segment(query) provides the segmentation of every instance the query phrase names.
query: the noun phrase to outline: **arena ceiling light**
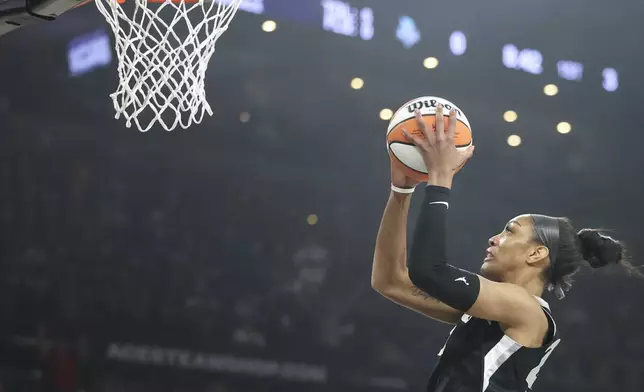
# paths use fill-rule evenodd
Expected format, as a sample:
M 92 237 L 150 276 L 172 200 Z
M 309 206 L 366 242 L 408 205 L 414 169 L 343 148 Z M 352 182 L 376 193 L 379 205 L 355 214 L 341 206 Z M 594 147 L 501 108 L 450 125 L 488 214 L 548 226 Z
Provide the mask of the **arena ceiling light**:
M 514 122 L 517 120 L 518 116 L 516 112 L 512 110 L 509 110 L 503 113 L 503 119 L 507 122 Z
M 434 57 L 427 57 L 423 62 L 424 67 L 428 69 L 433 69 L 437 67 L 439 63 L 438 59 Z
M 364 87 L 364 80 L 358 77 L 354 78 L 353 78 L 351 82 L 351 88 L 355 89 L 353 90 L 358 90 Z
M 556 128 L 559 133 L 563 134 L 567 134 L 571 132 L 572 128 L 570 123 L 566 122 L 562 122 L 558 123 Z
M 556 85 L 552 84 L 546 84 L 548 85 L 544 86 L 544 94 L 548 96 L 553 96 L 557 94 L 558 92 L 558 88 Z
M 272 20 L 267 20 L 263 22 L 262 26 L 262 30 L 265 32 L 272 32 L 276 30 L 277 26 L 276 22 Z
M 511 135 L 507 138 L 507 142 L 509 146 L 514 147 L 518 147 L 522 142 L 521 137 L 518 135 Z

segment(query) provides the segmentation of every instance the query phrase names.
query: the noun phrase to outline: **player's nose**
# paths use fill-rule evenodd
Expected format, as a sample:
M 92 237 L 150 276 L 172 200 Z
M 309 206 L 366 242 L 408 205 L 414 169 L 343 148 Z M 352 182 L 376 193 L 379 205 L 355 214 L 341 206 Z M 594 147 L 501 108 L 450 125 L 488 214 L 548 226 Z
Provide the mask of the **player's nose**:
M 488 241 L 489 245 L 492 246 L 498 246 L 498 235 L 491 237 Z

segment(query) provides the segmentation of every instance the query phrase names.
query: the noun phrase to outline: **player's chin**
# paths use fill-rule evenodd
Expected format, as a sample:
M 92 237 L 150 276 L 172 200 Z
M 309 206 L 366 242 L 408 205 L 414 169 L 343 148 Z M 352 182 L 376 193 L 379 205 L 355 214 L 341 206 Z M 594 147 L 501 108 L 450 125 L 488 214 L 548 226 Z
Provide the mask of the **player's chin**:
M 499 281 L 499 275 L 500 275 L 495 267 L 497 267 L 492 260 L 485 260 L 480 268 L 480 272 L 482 276 L 490 280 L 495 281 Z

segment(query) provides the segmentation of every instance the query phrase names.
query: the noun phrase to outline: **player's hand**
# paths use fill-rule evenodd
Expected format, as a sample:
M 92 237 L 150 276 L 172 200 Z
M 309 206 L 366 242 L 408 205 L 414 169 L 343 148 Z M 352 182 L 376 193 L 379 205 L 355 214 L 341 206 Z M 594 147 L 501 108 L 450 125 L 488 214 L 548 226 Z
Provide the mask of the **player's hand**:
M 430 179 L 434 176 L 453 175 L 466 161 L 472 157 L 474 150 L 474 146 L 470 146 L 467 150 L 460 152 L 456 149 L 454 139 L 456 131 L 457 119 L 457 115 L 455 109 L 450 113 L 447 132 L 444 128 L 443 106 L 439 104 L 436 109 L 435 124 L 435 131 L 429 128 L 423 119 L 419 111 L 416 111 L 416 122 L 422 136 L 414 135 L 407 130 L 403 130 L 405 137 L 419 148 L 425 164 L 428 169 Z
M 393 160 L 390 160 L 391 170 L 391 181 L 394 186 L 401 188 L 412 188 L 416 186 L 420 181 L 415 180 L 405 175 L 404 171 L 402 170 L 400 165 L 395 163 Z

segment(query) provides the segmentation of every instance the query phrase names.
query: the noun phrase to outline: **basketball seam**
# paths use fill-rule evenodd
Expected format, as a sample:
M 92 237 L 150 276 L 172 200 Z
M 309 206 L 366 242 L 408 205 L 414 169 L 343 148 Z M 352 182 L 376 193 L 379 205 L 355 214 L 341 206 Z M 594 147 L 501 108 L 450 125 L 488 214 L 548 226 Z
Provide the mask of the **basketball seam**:
M 390 149 L 391 155 L 391 156 L 395 158 L 397 162 L 404 166 L 406 168 L 416 173 L 423 175 L 427 175 L 428 173 L 420 171 L 417 170 L 410 167 L 400 160 L 400 158 L 396 156 L 395 152 L 394 151 Z M 408 145 L 412 145 L 414 144 L 410 144 L 399 142 L 394 142 L 396 143 Z M 390 143 L 393 144 L 395 143 Z
M 393 141 L 389 143 L 389 145 L 396 144 L 400 144 L 412 146 L 415 146 L 415 144 L 411 143 L 407 143 L 399 141 Z M 472 145 L 472 141 L 468 142 L 470 143 L 459 145 L 455 145 L 456 148 L 459 148 L 468 147 Z
M 399 157 L 397 157 L 394 151 L 390 149 L 389 150 L 391 155 L 398 163 L 402 165 L 406 168 L 416 173 L 418 173 L 422 175 L 427 175 L 428 173 L 416 170 L 407 165 L 401 161 Z M 458 170 L 462 169 L 465 165 L 467 161 L 465 161 L 456 169 Z M 396 143 L 399 144 L 409 145 L 413 145 L 414 144 L 410 144 L 401 142 L 394 142 L 394 143 L 390 143 L 392 144 Z
M 409 120 L 413 118 L 414 117 L 412 117 L 402 120 L 391 127 L 391 130 L 386 134 L 388 135 L 397 127 L 402 123 Z M 457 119 L 458 122 L 463 124 L 471 133 L 471 130 L 465 122 L 459 119 Z M 431 114 L 426 114 L 428 115 L 424 115 L 421 117 L 430 116 L 434 116 L 435 118 L 435 115 Z M 446 116 L 444 117 L 448 117 L 450 116 Z
M 388 149 L 392 157 L 396 159 L 396 161 L 408 169 L 416 173 L 418 173 L 422 175 L 427 175 L 428 173 L 416 170 L 404 163 L 396 154 L 390 147 L 393 144 L 399 144 L 411 146 L 415 146 L 415 144 L 411 143 L 407 143 L 398 141 L 394 141 L 394 142 L 389 143 L 389 149 Z M 471 145 L 471 141 L 468 145 L 464 145 L 461 147 L 465 147 Z M 459 169 L 463 166 L 464 166 L 465 161 L 460 167 L 459 165 Z M 460 146 L 456 146 L 457 148 Z

